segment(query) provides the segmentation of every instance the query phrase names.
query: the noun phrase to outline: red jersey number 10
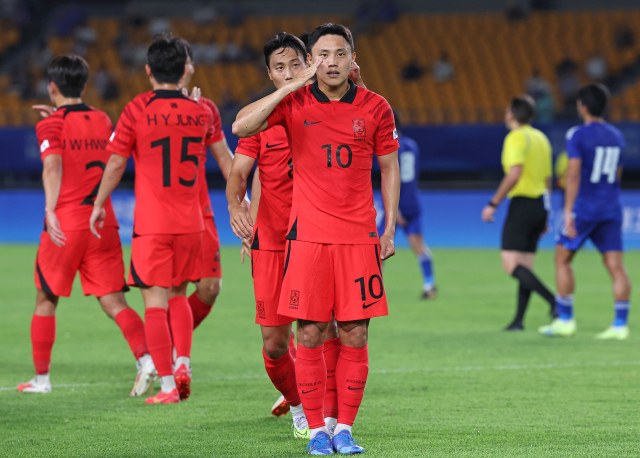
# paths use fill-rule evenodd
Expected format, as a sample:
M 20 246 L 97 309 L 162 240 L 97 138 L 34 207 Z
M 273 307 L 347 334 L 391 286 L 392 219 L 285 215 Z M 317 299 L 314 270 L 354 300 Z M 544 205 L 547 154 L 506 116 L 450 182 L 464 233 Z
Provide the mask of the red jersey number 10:
M 338 145 L 336 152 L 336 161 L 339 167 L 343 168 L 347 168 L 351 165 L 352 161 L 352 152 L 351 148 L 347 145 Z M 322 148 L 327 150 L 327 167 L 332 167 L 332 147 L 331 143 L 326 145 L 322 145 Z M 344 150 L 346 149 L 347 157 L 346 163 L 342 161 L 344 154 Z
M 164 137 L 164 138 L 151 142 L 151 148 L 162 147 L 162 161 L 163 183 L 163 187 L 171 187 L 171 153 L 170 137 Z M 188 149 L 189 143 L 201 143 L 203 137 L 183 137 L 182 140 L 181 157 L 180 162 L 193 162 L 196 168 L 196 171 L 192 180 L 186 180 L 180 177 L 178 182 L 182 185 L 188 187 L 195 186 L 197 175 L 197 170 L 199 163 L 199 159 L 197 156 L 188 154 Z

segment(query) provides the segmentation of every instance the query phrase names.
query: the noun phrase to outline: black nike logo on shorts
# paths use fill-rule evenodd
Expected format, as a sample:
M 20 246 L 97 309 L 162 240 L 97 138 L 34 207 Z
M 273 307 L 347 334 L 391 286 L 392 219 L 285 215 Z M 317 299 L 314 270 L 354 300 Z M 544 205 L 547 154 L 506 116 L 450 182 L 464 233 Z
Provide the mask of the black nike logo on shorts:
M 323 121 L 311 122 L 307 122 L 307 120 L 304 121 L 304 126 L 307 126 L 315 124 L 322 122 Z
M 354 387 L 348 386 L 348 390 L 360 390 L 365 388 L 363 387 Z
M 373 302 L 369 304 L 367 304 L 363 303 L 362 307 L 364 308 L 362 309 L 366 309 L 379 302 L 380 301 L 376 301 L 374 302 Z
M 307 394 L 311 392 L 316 391 L 318 388 L 315 389 L 307 391 L 302 390 L 302 394 Z
M 284 144 L 282 143 L 281 143 L 270 145 L 267 141 L 266 148 L 271 148 Z

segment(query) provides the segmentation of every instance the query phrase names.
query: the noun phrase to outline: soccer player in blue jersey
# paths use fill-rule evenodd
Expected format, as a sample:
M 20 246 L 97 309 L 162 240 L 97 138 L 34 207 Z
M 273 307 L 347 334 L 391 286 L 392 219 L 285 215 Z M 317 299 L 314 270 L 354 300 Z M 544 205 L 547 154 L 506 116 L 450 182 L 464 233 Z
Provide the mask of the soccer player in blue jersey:
M 615 318 L 612 326 L 595 337 L 599 339 L 626 339 L 630 333 L 627 324 L 630 301 L 630 282 L 623 262 L 622 225 L 622 211 L 620 201 L 620 182 L 622 171 L 625 142 L 621 132 L 603 120 L 609 101 L 609 93 L 606 87 L 598 83 L 580 88 L 577 98 L 577 110 L 584 123 L 569 130 L 566 137 L 566 144 L 569 161 L 566 183 L 564 214 L 565 221 L 564 228 L 557 238 L 556 259 L 557 305 L 558 317 L 551 324 L 538 329 L 542 335 L 571 337 L 577 329 L 573 313 L 575 283 L 571 263 L 574 256 L 588 238 L 602 254 L 604 263 L 613 281 L 613 293 L 615 301 Z

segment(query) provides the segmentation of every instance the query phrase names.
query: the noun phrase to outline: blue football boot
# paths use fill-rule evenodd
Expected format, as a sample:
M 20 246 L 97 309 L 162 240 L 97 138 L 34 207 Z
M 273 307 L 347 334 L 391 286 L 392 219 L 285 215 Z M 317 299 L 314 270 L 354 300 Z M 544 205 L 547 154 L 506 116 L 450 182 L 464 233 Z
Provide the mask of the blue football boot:
M 332 442 L 334 450 L 339 453 L 348 455 L 353 454 L 360 454 L 365 452 L 365 449 L 359 445 L 357 441 L 352 437 L 351 433 L 347 430 L 342 430 L 341 432 L 333 436 Z
M 331 440 L 329 435 L 325 432 L 319 431 L 310 441 L 306 449 L 309 455 L 329 455 L 334 454 L 334 451 Z

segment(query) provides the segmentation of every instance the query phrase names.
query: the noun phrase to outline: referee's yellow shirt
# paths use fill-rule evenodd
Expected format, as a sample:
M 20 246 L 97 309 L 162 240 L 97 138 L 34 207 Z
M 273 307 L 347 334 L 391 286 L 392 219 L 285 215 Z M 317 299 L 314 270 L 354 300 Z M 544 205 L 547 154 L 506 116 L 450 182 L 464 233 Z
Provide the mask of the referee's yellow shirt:
M 545 134 L 529 125 L 525 125 L 509 133 L 505 139 L 502 154 L 502 166 L 506 175 L 512 166 L 519 165 L 523 166 L 521 177 L 514 188 L 509 192 L 508 197 L 522 197 L 537 198 L 543 195 L 547 190 L 546 181 L 552 174 L 552 149 L 549 141 Z

